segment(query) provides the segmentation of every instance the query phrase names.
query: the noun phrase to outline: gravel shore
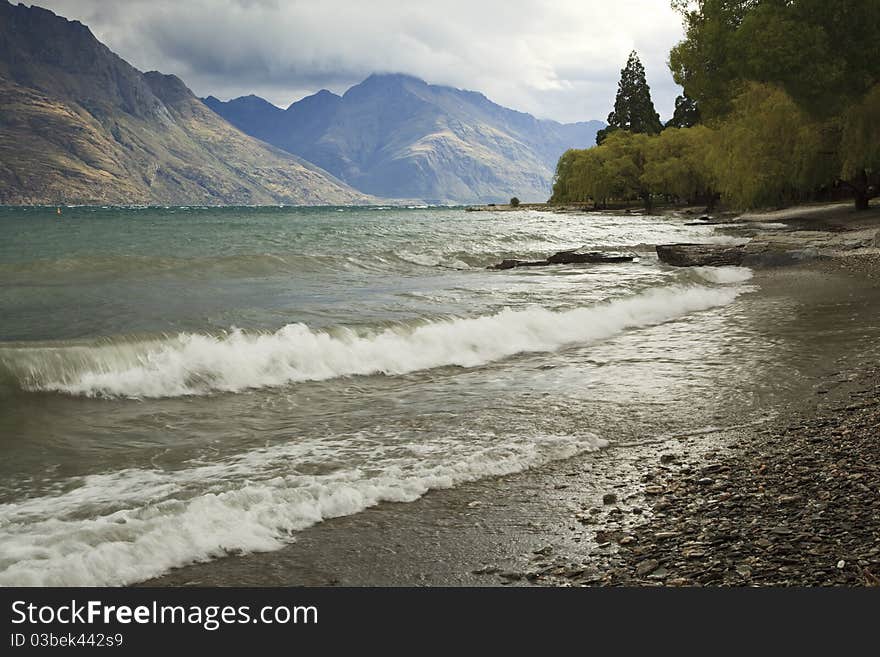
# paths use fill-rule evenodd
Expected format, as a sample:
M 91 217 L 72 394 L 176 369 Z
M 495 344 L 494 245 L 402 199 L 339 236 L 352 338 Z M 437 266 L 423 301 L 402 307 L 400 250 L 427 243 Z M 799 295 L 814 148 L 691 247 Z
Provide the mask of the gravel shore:
M 582 580 L 579 571 L 556 571 L 538 582 L 546 585 L 665 586 L 880 586 L 880 368 L 870 365 L 837 373 L 815 384 L 815 402 L 763 429 L 746 432 L 719 450 L 693 455 L 685 451 L 658 455 L 656 465 L 642 474 L 645 523 L 623 530 L 597 526 L 597 540 L 610 541 L 617 547 L 604 572 Z M 873 278 L 880 272 L 880 258 L 874 253 L 814 263 L 812 267 Z
M 673 585 L 880 586 L 880 370 L 869 369 L 854 375 L 855 385 L 848 404 L 786 428 L 760 432 L 741 440 L 735 453 L 699 463 L 666 463 L 645 475 L 653 519 L 629 534 L 613 537 L 621 544 L 619 564 L 611 569 L 601 583 L 612 585 Z

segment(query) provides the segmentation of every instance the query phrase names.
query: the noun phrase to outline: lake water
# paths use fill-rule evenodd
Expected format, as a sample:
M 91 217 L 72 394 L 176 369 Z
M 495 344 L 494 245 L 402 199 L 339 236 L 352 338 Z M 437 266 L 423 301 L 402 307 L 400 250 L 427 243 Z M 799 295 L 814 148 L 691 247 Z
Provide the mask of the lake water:
M 685 218 L 554 214 L 541 212 L 469 212 L 453 208 L 65 208 L 0 208 L 0 585 L 116 585 L 137 582 L 185 564 L 243 552 L 279 549 L 310 525 L 385 501 L 410 502 L 434 488 L 444 488 L 674 431 L 743 421 L 743 415 L 764 413 L 798 389 L 829 356 L 810 346 L 817 335 L 833 336 L 831 351 L 852 349 L 855 340 L 876 340 L 876 328 L 846 335 L 821 312 L 785 296 L 764 294 L 749 269 L 673 269 L 657 262 L 653 244 L 680 241 L 736 241 L 708 226 L 688 226 Z M 485 268 L 505 258 L 535 259 L 576 247 L 635 252 L 637 262 L 492 271 Z

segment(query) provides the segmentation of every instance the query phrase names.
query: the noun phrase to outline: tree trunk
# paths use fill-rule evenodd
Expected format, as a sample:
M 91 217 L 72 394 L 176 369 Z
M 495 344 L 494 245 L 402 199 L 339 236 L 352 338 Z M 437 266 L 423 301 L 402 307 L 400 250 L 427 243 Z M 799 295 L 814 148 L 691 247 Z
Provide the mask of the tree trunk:
M 868 210 L 870 197 L 868 190 L 868 184 L 867 173 L 863 168 L 853 181 L 849 181 L 849 186 L 852 188 L 856 210 Z

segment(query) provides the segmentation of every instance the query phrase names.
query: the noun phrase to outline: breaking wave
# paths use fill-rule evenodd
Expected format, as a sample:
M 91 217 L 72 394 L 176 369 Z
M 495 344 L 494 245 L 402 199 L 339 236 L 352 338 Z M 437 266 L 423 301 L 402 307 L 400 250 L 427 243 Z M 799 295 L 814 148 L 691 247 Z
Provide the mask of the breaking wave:
M 251 333 L 236 329 L 221 335 L 182 333 L 174 337 L 142 341 L 35 347 L 0 347 L 0 378 L 11 378 L 26 391 L 49 391 L 92 397 L 160 398 L 226 392 L 359 375 L 396 375 L 446 366 L 475 367 L 522 353 L 554 351 L 571 344 L 585 344 L 609 338 L 628 329 L 654 325 L 732 302 L 745 288 L 730 286 L 677 285 L 650 289 L 637 295 L 571 310 L 553 311 L 541 308 L 510 310 L 476 318 L 455 318 L 412 324 L 402 324 L 381 330 L 363 331 L 340 327 L 320 332 L 300 323 L 287 325 L 272 333 Z
M 84 477 L 79 486 L 69 492 L 0 505 L 0 586 L 100 586 L 136 583 L 187 564 L 233 554 L 274 550 L 293 540 L 293 533 L 326 519 L 353 514 L 384 501 L 411 502 L 432 490 L 492 476 L 509 474 L 604 447 L 607 443 L 589 432 L 579 436 L 534 436 L 478 449 L 452 462 L 429 464 L 415 458 L 407 463 L 381 462 L 367 474 L 356 467 L 317 477 L 294 473 L 272 476 L 271 467 L 278 463 L 295 463 L 299 448 L 294 444 L 245 453 L 224 464 L 201 465 L 174 472 L 134 469 Z M 185 489 L 195 481 L 213 481 L 246 472 L 247 480 L 188 498 Z M 93 516 L 96 504 L 106 510 Z M 89 517 L 83 518 L 83 510 L 89 510 Z

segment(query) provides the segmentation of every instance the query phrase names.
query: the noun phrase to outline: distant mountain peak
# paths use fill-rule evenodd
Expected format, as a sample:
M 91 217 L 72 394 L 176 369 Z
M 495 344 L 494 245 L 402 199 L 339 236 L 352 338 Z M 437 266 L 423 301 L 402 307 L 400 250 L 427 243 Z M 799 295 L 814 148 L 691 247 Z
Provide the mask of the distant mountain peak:
M 342 97 L 326 89 L 323 89 L 318 92 L 309 96 L 303 98 L 290 104 L 286 110 L 289 113 L 295 113 L 306 108 L 313 108 L 317 111 L 318 108 L 328 109 L 336 106 L 342 99 Z
M 158 71 L 150 71 L 143 74 L 143 76 L 156 96 L 166 103 L 175 103 L 186 100 L 192 99 L 193 95 L 191 91 L 179 77 L 173 74 L 164 74 Z
M 309 204 L 366 202 L 368 198 L 315 166 L 247 135 L 201 104 L 179 77 L 154 71 L 141 73 L 98 41 L 87 27 L 41 8 L 16 5 L 0 0 L 0 114 L 3 120 L 3 137 L 0 142 L 0 204 L 115 203 Z M 224 104 L 212 97 L 204 102 L 215 107 Z
M 405 73 L 374 73 L 339 96 L 325 89 L 291 104 L 286 111 L 278 113 L 277 108 L 247 110 L 240 102 L 208 103 L 216 112 L 247 133 L 315 163 L 356 188 L 378 196 L 468 203 L 506 201 L 513 196 L 529 201 L 547 200 L 557 159 L 567 148 L 592 146 L 597 131 L 605 125 L 599 122 L 567 124 L 537 119 L 531 115 L 497 105 L 480 92 L 430 84 L 419 78 Z

